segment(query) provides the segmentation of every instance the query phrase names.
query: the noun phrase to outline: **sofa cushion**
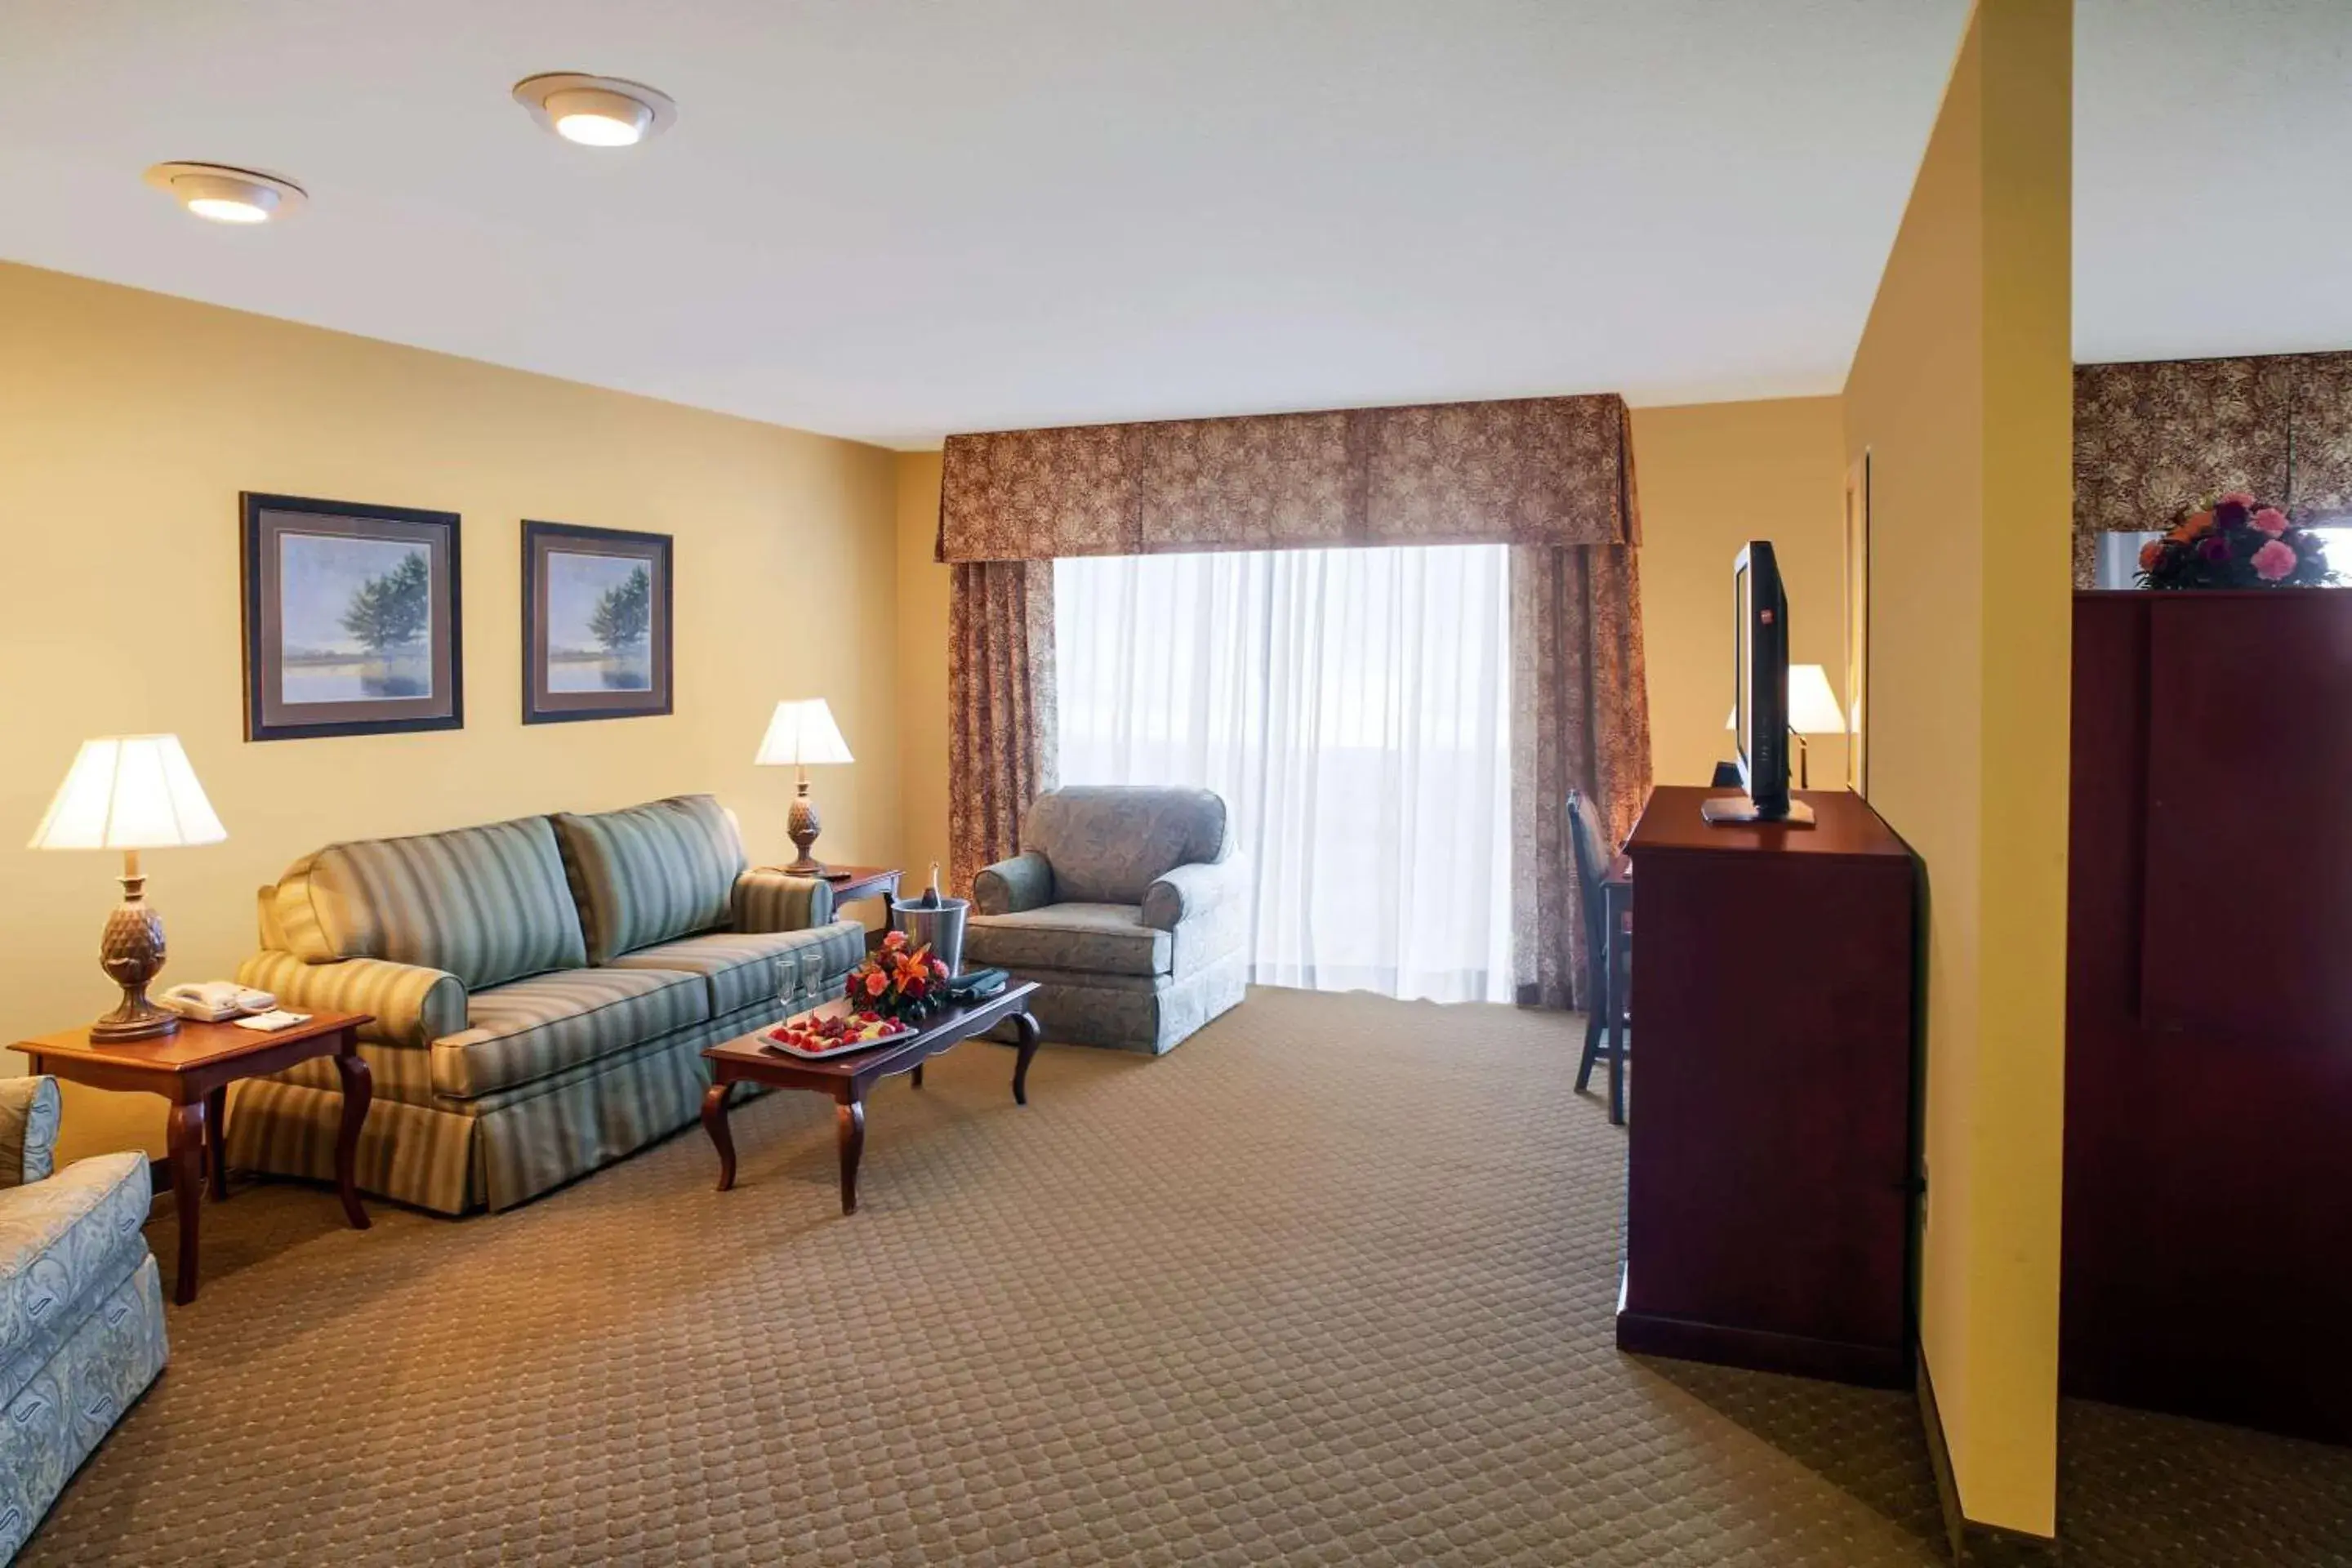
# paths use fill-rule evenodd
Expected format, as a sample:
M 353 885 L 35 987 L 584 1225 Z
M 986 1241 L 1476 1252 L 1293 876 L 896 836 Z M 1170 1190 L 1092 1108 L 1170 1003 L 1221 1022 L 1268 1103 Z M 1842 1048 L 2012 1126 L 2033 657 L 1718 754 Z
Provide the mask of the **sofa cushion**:
M 577 967 L 587 962 L 583 936 L 551 825 L 542 816 L 441 833 L 332 845 L 296 863 L 278 883 L 274 901 L 277 927 L 289 951 L 314 964 L 351 958 L 374 958 L 448 972 L 472 990 L 548 971 Z
M 468 997 L 468 1028 L 432 1043 L 431 1080 L 436 1094 L 465 1100 L 533 1081 L 710 1017 L 709 992 L 701 976 L 676 971 L 608 968 L 577 969 L 544 974 L 475 993 Z
M 1172 955 L 1171 933 L 1145 926 L 1138 905 L 1064 901 L 1024 911 L 971 918 L 967 928 L 965 956 L 968 965 L 991 965 L 1020 970 L 1045 968 L 1142 976 L 1163 974 L 1170 972 Z
M 135 1152 L 89 1157 L 40 1182 L 0 1192 L 0 1405 L 11 1399 L 38 1364 L 31 1352 L 37 1344 L 52 1341 L 59 1320 L 82 1317 L 100 1296 L 113 1289 L 147 1250 L 142 1229 L 148 1216 L 152 1191 L 147 1158 Z
M 1222 797 L 1207 790 L 1148 786 L 1072 786 L 1039 795 L 1031 805 L 1022 826 L 1021 848 L 1043 854 L 1051 864 L 1055 898 L 1116 904 L 1140 904 L 1150 884 L 1178 865 L 1219 860 L 1226 850 L 1227 812 Z
M 589 963 L 606 964 L 618 955 L 688 934 L 724 927 L 730 921 L 731 895 L 746 859 L 734 823 L 712 795 L 699 795 L 675 797 L 625 809 L 590 815 L 562 813 L 552 818 L 569 882 L 583 919 Z
M 856 921 L 842 921 L 806 930 L 781 932 L 720 932 L 684 938 L 625 954 L 614 961 L 614 967 L 674 970 L 700 975 L 706 982 L 714 1016 L 759 1002 L 790 998 L 794 1006 L 806 1006 L 838 994 L 842 979 L 864 956 L 866 930 Z
M 58 1082 L 52 1076 L 34 1076 L 0 1080 L 0 1189 L 40 1182 L 51 1173 L 62 1105 Z

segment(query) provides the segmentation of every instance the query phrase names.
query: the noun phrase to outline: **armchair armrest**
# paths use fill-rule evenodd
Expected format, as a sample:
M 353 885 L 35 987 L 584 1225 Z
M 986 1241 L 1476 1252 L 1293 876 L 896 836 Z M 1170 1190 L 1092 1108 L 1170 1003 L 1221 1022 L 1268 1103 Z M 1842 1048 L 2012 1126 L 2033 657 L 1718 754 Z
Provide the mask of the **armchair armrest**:
M 299 1011 L 364 1012 L 374 1018 L 357 1031 L 361 1038 L 392 1046 L 425 1047 L 439 1037 L 462 1032 L 467 1026 L 467 994 L 462 982 L 447 972 L 382 960 L 357 958 L 310 964 L 289 952 L 267 951 L 246 959 L 236 973 L 239 984 L 272 992 L 283 1006 Z
M 806 930 L 829 924 L 835 917 L 832 886 L 821 878 L 793 876 L 774 868 L 754 868 L 739 874 L 731 896 L 732 929 L 742 933 L 768 933 Z
M 0 1189 L 26 1185 L 47 1179 L 53 1171 L 55 1144 L 60 1118 L 60 1097 L 57 1079 L 47 1075 L 0 1079 Z
M 1038 908 L 1054 901 L 1054 879 L 1050 864 L 1045 856 L 1033 850 L 982 868 L 974 877 L 973 892 L 978 913 L 984 915 L 1013 913 Z
M 1147 888 L 1142 902 L 1142 923 L 1156 929 L 1173 931 L 1183 922 L 1215 913 L 1245 899 L 1251 874 L 1247 856 L 1236 854 L 1223 860 L 1182 865 L 1171 869 Z

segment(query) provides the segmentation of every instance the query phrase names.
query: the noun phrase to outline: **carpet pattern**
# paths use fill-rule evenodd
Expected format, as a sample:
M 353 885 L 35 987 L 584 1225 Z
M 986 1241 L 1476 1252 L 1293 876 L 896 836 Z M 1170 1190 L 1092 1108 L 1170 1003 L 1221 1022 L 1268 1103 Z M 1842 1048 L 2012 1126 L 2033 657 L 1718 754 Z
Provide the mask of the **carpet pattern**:
M 373 1231 L 341 1230 L 331 1194 L 297 1184 L 252 1184 L 207 1212 L 203 1296 L 172 1314 L 173 1366 L 73 1482 L 22 1563 L 1337 1563 L 1913 1564 L 1944 1560 L 1933 1484 L 1908 1396 L 1618 1354 L 1611 1342 L 1624 1135 L 1569 1087 L 1580 1028 L 1561 1016 L 1266 990 L 1165 1058 L 1047 1047 L 1032 1070 L 1028 1109 L 1010 1100 L 1011 1052 L 974 1042 L 931 1064 L 923 1090 L 893 1079 L 871 1101 L 858 1215 L 838 1215 L 830 1106 L 808 1095 L 774 1094 L 737 1112 L 738 1188 L 714 1194 L 715 1159 L 698 1130 L 510 1213 L 452 1223 L 376 1203 Z M 2270 1521 L 2265 1562 L 2319 1562 L 2352 1497 L 2352 1476 L 2328 1449 L 2264 1449 L 2295 1479 L 2291 1516 Z M 2180 1505 L 2164 1521 L 2086 1536 L 2071 1562 L 2228 1562 L 2173 1554 L 2209 1521 Z M 2180 1477 L 2161 1424 L 2094 1435 L 2150 1488 Z M 2117 1504 L 2096 1486 L 2068 1493 L 2069 1525 Z

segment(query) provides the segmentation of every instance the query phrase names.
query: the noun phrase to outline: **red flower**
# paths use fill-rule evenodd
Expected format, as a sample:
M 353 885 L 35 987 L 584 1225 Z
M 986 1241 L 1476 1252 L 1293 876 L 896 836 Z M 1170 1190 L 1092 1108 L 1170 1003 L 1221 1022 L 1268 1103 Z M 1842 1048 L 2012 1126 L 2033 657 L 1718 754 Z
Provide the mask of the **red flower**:
M 2249 520 L 2252 527 L 2275 537 L 2286 531 L 2289 526 L 2288 519 L 2278 508 L 2263 507 L 2254 511 Z

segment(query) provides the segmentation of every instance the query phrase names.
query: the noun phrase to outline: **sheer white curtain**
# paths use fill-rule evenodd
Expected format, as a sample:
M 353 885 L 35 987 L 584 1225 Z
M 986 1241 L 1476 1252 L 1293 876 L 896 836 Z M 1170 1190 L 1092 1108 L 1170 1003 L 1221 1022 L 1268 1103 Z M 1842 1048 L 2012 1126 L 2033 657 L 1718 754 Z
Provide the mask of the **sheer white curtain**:
M 1054 566 L 1061 783 L 1179 784 L 1209 787 L 1225 797 L 1255 870 L 1253 977 L 1264 983 L 1441 1000 L 1507 1000 L 1510 994 L 1507 547 L 1477 545 L 1062 559 Z

